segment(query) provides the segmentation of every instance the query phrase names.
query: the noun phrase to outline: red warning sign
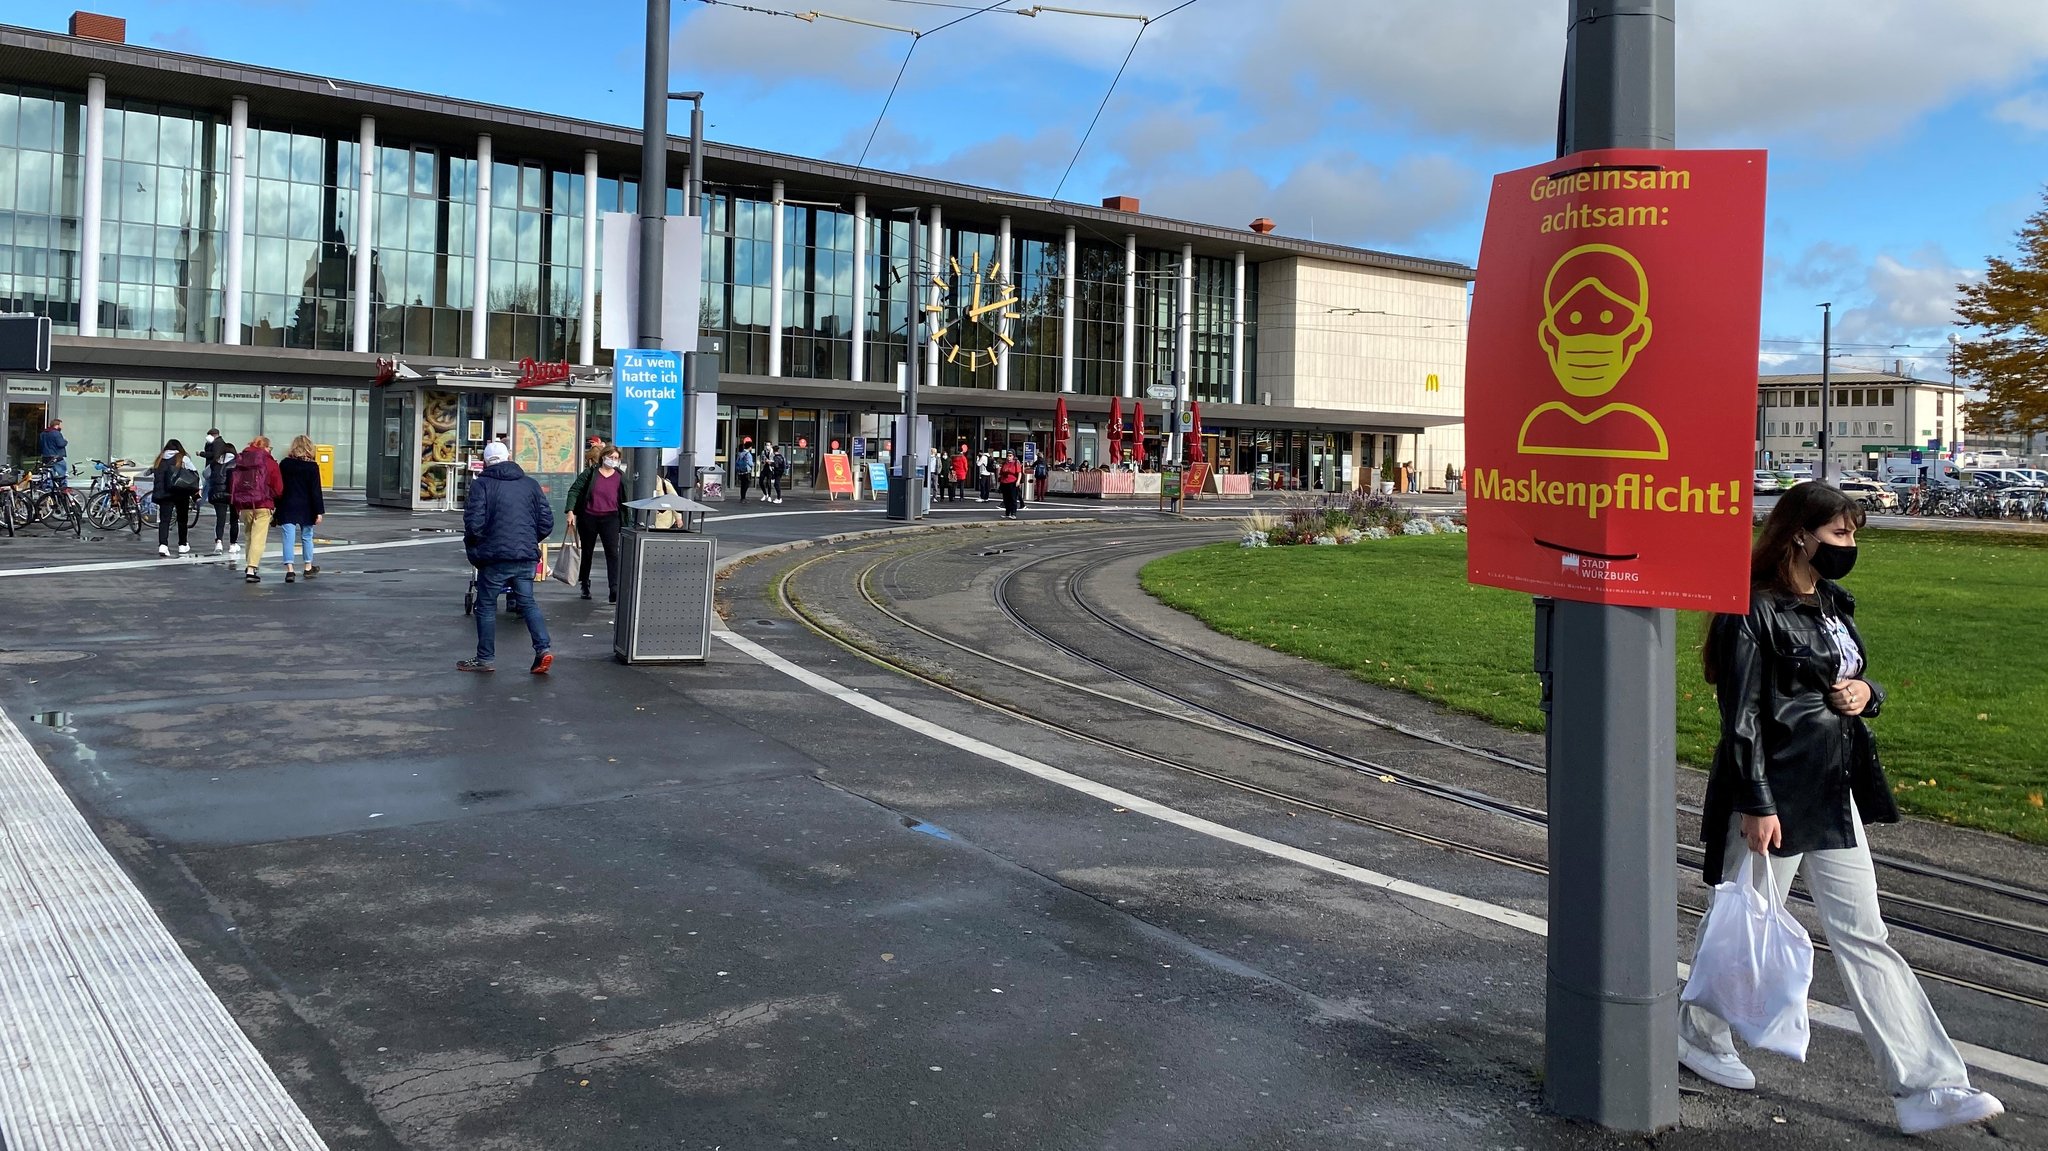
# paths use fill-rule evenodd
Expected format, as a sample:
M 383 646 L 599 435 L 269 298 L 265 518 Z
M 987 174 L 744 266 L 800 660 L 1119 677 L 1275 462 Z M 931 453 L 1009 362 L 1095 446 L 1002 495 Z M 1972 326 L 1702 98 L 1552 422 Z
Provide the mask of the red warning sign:
M 1482 244 L 1469 338 L 1467 383 L 1468 578 L 1473 582 L 1581 601 L 1733 612 L 1747 610 L 1766 163 L 1763 151 L 1613 150 L 1585 152 L 1495 178 Z

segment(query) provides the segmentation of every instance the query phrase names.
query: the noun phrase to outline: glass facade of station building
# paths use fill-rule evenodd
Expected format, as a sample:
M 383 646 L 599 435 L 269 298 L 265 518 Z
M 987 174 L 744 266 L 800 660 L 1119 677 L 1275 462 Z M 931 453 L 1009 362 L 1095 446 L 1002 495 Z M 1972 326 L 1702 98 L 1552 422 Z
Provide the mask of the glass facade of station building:
M 132 75 L 107 79 L 101 129 L 97 288 L 84 284 L 88 88 L 16 82 L 0 67 L 0 311 L 48 314 L 57 333 L 154 345 L 214 345 L 452 362 L 609 364 L 584 296 L 601 278 L 602 242 L 586 251 L 586 214 L 638 210 L 637 157 L 616 128 L 582 148 L 572 135 L 528 155 L 520 137 L 501 132 L 485 168 L 476 125 L 415 115 L 377 127 L 366 165 L 361 124 L 373 110 L 348 99 L 268 101 L 261 90 L 247 94 L 239 222 L 229 220 L 235 137 L 228 106 L 188 107 L 137 99 Z M 912 197 L 880 185 L 868 193 L 791 187 L 779 204 L 753 167 L 731 179 L 714 151 L 699 212 L 705 234 L 700 332 L 721 339 L 726 382 L 779 378 L 872 387 L 874 402 L 827 404 L 725 391 L 719 455 L 746 439 L 808 442 L 797 460 L 801 473 L 818 444 L 861 433 L 860 413 L 890 410 L 919 286 L 955 267 L 1001 273 L 1016 297 L 1003 367 L 937 358 L 937 388 L 1088 397 L 1139 396 L 1186 355 L 1190 398 L 1215 406 L 1259 396 L 1259 262 L 1159 246 L 1159 221 L 1143 219 L 1150 245 L 1090 218 L 1051 228 L 1063 205 L 1044 205 L 1009 228 L 1006 209 L 948 210 L 924 275 L 909 267 Z M 196 369 L 152 376 L 146 349 L 79 373 L 60 351 L 58 376 L 6 378 L 7 460 L 20 464 L 43 420 L 62 417 L 73 458 L 150 458 L 168 435 L 193 441 L 215 426 L 237 444 L 259 431 L 279 443 L 301 433 L 337 448 L 336 486 L 363 485 L 371 371 L 306 378 L 291 361 L 221 379 Z M 1045 404 L 938 411 L 941 439 L 1010 446 L 1017 437 L 1044 439 Z M 1083 461 L 1094 462 L 1099 427 L 1078 415 Z M 1184 350 L 1176 322 L 1185 270 L 1192 270 Z M 683 189 L 666 189 L 667 211 L 682 213 Z M 367 332 L 357 332 L 359 294 L 368 294 Z M 482 212 L 488 255 L 477 260 Z M 226 264 L 239 249 L 239 277 Z

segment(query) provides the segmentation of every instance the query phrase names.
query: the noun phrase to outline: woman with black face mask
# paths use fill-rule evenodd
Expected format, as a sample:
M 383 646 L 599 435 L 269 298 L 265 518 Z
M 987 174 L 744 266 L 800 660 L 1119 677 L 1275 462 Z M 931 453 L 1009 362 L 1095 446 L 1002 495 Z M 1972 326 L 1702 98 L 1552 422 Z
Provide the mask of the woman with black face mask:
M 1999 1100 L 1970 1086 L 1964 1062 L 1935 1015 L 1913 971 L 1888 943 L 1863 824 L 1899 820 L 1866 720 L 1878 716 L 1886 693 L 1865 675 L 1869 656 L 1854 621 L 1855 600 L 1835 582 L 1853 570 L 1865 511 L 1851 497 L 1823 483 L 1805 482 L 1783 493 L 1754 544 L 1751 561 L 1752 601 L 1747 616 L 1717 615 L 1709 626 L 1703 657 L 1706 679 L 1715 686 L 1723 725 L 1703 810 L 1704 878 L 1709 885 L 1740 879 L 1748 852 L 1767 854 L 1769 875 L 1782 895 L 1802 871 L 1863 1033 L 1891 1093 L 1900 1127 L 1909 1134 L 1983 1121 L 2003 1113 Z M 1679 1062 L 1711 1082 L 1743 1091 L 1755 1087 L 1755 1076 L 1736 1054 L 1727 1022 L 1690 1003 L 1679 1010 Z

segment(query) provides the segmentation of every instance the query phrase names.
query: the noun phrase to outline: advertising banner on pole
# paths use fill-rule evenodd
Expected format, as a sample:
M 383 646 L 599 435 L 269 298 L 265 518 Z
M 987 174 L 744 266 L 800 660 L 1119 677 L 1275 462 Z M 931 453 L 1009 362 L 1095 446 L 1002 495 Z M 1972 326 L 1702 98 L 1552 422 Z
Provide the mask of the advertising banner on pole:
M 669 448 L 682 446 L 683 388 L 682 353 L 668 350 L 623 349 L 616 352 L 614 370 L 613 443 L 622 448 Z
M 1468 578 L 1473 582 L 1573 600 L 1621 605 L 1728 611 L 1747 610 L 1766 160 L 1763 151 L 1592 150 L 1496 177 L 1483 236 L 1468 347 Z
M 639 345 L 638 318 L 639 281 L 638 268 L 640 220 L 636 215 L 620 212 L 601 213 L 603 262 L 599 324 L 599 346 L 613 350 L 634 348 Z M 688 348 L 694 346 L 701 324 L 703 221 L 697 217 L 665 216 L 663 229 L 662 272 L 662 341 L 673 347 Z

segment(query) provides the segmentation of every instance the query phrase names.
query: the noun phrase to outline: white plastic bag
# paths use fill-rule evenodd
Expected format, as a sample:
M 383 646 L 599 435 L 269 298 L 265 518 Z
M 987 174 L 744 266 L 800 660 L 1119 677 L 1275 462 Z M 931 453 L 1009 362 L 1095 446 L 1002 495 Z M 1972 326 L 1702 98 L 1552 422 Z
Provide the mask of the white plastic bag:
M 1807 996 L 1813 971 L 1813 948 L 1808 931 L 1786 910 L 1764 855 L 1747 851 L 1748 858 L 1736 879 L 1716 885 L 1710 910 L 1700 928 L 1697 951 L 1681 1000 L 1695 1005 L 1724 1020 L 1747 1045 L 1804 1061 L 1809 1039 Z

